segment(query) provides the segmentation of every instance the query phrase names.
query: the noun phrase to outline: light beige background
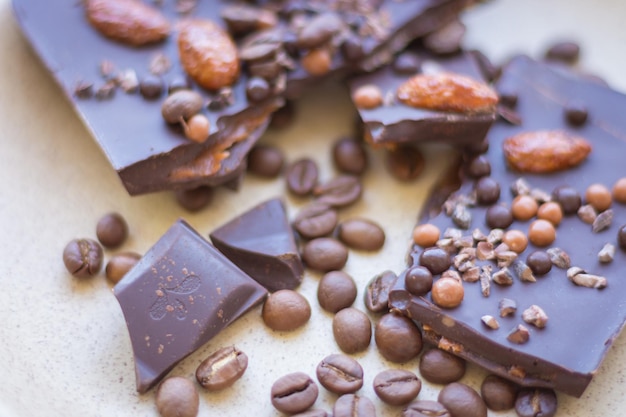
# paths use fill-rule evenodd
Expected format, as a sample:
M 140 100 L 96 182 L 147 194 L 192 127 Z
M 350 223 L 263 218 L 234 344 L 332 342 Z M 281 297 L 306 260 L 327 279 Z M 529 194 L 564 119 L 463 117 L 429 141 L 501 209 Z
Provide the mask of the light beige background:
M 121 311 L 103 274 L 81 282 L 67 274 L 60 257 L 65 243 L 75 237 L 94 237 L 97 218 L 109 211 L 118 211 L 127 218 L 132 235 L 122 249 L 145 252 L 178 217 L 184 217 L 204 235 L 230 217 L 270 197 L 282 194 L 285 186 L 281 179 L 269 181 L 247 177 L 238 194 L 220 189 L 211 208 L 197 214 L 184 213 L 169 193 L 129 198 L 108 163 L 22 36 L 13 17 L 9 0 L 0 1 L 0 416 L 156 416 L 153 393 L 140 396 L 136 393 L 130 344 Z M 564 0 L 496 0 L 465 14 L 469 30 L 465 45 L 482 48 L 498 60 L 520 51 L 539 56 L 547 42 L 557 38 L 574 38 L 583 43 L 583 67 L 606 77 L 616 87 L 626 91 L 625 28 L 626 2 L 615 0 L 597 2 Z M 332 338 L 331 316 L 321 311 L 314 296 L 320 275 L 308 273 L 301 288 L 313 308 L 312 320 L 303 329 L 289 334 L 275 334 L 263 325 L 258 307 L 175 368 L 171 373 L 191 378 L 199 362 L 215 349 L 234 343 L 250 356 L 250 365 L 242 380 L 220 394 L 201 392 L 201 416 L 277 416 L 268 399 L 271 382 L 288 372 L 304 371 L 312 375 L 321 358 L 338 350 Z M 373 255 L 352 251 L 346 269 L 360 285 L 356 306 L 362 308 L 363 287 L 372 276 L 386 269 L 401 271 L 409 234 L 427 189 L 446 162 L 446 151 L 429 147 L 425 174 L 412 184 L 398 184 L 385 172 L 380 154 L 370 151 L 372 166 L 365 178 L 367 187 L 361 203 L 341 213 L 343 219 L 358 215 L 378 219 L 387 232 L 385 248 Z M 312 154 L 321 166 L 323 181 L 334 174 L 328 153 L 333 139 L 351 132 L 352 112 L 344 89 L 331 83 L 306 97 L 300 105 L 296 125 L 280 134 L 268 134 L 262 141 L 280 146 L 290 159 Z M 617 416 L 626 414 L 626 336 L 619 339 L 581 400 L 559 395 L 560 417 Z M 373 346 L 356 357 L 366 369 L 364 394 L 375 400 L 379 415 L 397 416 L 400 409 L 383 406 L 372 393 L 371 380 L 381 369 L 397 366 L 384 361 Z M 462 381 L 478 388 L 483 372 L 471 366 Z M 334 398 L 323 390 L 315 406 L 330 410 Z M 434 399 L 440 387 L 425 384 L 419 399 Z M 306 201 L 287 198 L 290 216 Z M 415 371 L 417 360 L 404 366 Z M 513 412 L 490 415 L 514 416 Z

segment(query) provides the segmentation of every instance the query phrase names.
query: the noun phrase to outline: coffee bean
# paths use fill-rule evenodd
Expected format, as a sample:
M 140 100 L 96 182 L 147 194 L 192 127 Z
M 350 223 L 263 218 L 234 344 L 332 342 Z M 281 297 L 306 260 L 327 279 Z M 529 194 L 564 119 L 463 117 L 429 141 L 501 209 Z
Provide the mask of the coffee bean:
M 553 417 L 556 413 L 558 404 L 556 395 L 554 391 L 549 389 L 538 389 L 522 389 L 517 395 L 515 403 L 515 410 L 519 417 Z
M 456 382 L 464 376 L 466 369 L 466 364 L 464 360 L 448 352 L 435 348 L 427 351 L 421 356 L 419 367 L 421 376 L 429 382 L 439 384 L 448 384 L 452 382 Z
M 385 234 L 382 228 L 376 223 L 370 220 L 361 218 L 357 218 L 344 221 L 338 225 L 337 231 L 339 240 L 343 242 L 347 246 L 352 249 L 368 251 L 375 251 L 381 249 L 385 241 Z
M 318 397 L 319 389 L 313 380 L 306 374 L 302 372 L 295 372 L 284 376 L 275 381 L 271 388 L 271 401 L 273 406 L 278 410 L 287 414 L 293 414 L 302 412 L 311 407 Z
M 228 387 L 235 383 L 242 376 L 246 370 L 248 365 L 248 358 L 246 354 L 233 346 L 229 346 L 218 350 L 206 358 L 198 367 L 195 374 L 198 382 L 201 386 L 210 391 L 217 391 Z
M 139 87 L 140 94 L 147 100 L 154 100 L 158 98 L 163 94 L 164 88 L 163 82 L 160 77 L 151 74 L 144 77 L 140 80 Z
M 340 395 L 355 392 L 361 388 L 363 384 L 363 370 L 360 364 L 354 359 L 346 355 L 340 354 L 332 354 L 323 359 L 318 365 L 316 369 L 316 373 L 318 380 L 323 387 L 332 392 Z
M 485 176 L 478 180 L 475 187 L 477 202 L 482 205 L 489 205 L 493 204 L 497 202 L 500 196 L 500 186 L 498 182 L 491 177 Z
M 290 417 L 327 417 L 329 416 L 327 412 L 323 410 L 317 409 L 311 409 L 298 414 L 294 414 Z
M 422 153 L 414 147 L 408 146 L 400 146 L 393 150 L 387 151 L 386 156 L 386 166 L 391 175 L 395 178 L 401 181 L 411 181 L 418 177 L 423 171 L 425 164 Z
M 545 58 L 550 60 L 554 60 L 562 62 L 566 64 L 573 65 L 578 61 L 580 54 L 580 47 L 578 43 L 571 41 L 563 41 L 552 44 L 545 53 Z
M 393 61 L 392 66 L 393 71 L 399 74 L 412 75 L 416 74 L 420 69 L 421 65 L 421 61 L 418 55 L 411 52 L 403 52 L 398 55 Z
M 158 411 L 161 417 L 197 417 L 199 408 L 199 395 L 193 382 L 183 377 L 169 377 L 161 383 L 157 391 L 155 400 Z
M 376 417 L 376 410 L 372 401 L 367 398 L 353 394 L 345 394 L 338 398 L 333 408 L 333 417 Z
M 96 227 L 96 234 L 98 239 L 103 246 L 107 248 L 115 248 L 120 246 L 126 239 L 128 235 L 128 227 L 124 218 L 118 213 L 108 213 L 99 220 Z
M 105 271 L 106 278 L 113 283 L 119 282 L 130 269 L 132 269 L 141 258 L 140 254 L 133 252 L 122 252 L 124 253 L 119 253 L 111 257 L 106 266 Z
M 304 49 L 310 49 L 318 47 L 326 43 L 337 33 L 343 29 L 344 23 L 340 16 L 336 13 L 332 12 L 325 12 L 317 15 L 304 25 L 298 34 L 297 41 L 297 47 Z
M 336 227 L 338 220 L 338 216 L 337 211 L 327 204 L 317 202 L 313 202 L 301 209 L 294 220 L 293 225 L 294 229 L 303 237 L 307 239 L 312 239 L 329 235 Z
M 419 264 L 425 267 L 434 275 L 440 274 L 446 270 L 449 269 L 452 264 L 452 261 L 449 254 L 444 249 L 437 247 L 431 247 L 426 249 L 420 254 L 419 259 Z
M 288 189 L 293 193 L 300 196 L 306 195 L 312 192 L 318 180 L 318 166 L 314 161 L 308 158 L 304 158 L 296 161 L 287 167 L 286 174 L 286 178 Z
M 337 344 L 343 352 L 351 354 L 363 351 L 369 346 L 372 332 L 370 319 L 364 312 L 352 307 L 348 307 L 338 312 L 333 319 L 332 326 L 334 338 Z
M 547 252 L 540 250 L 536 250 L 528 255 L 526 260 L 526 264 L 530 267 L 534 275 L 539 276 L 547 274 L 552 269 L 552 263 L 550 257 Z
M 357 287 L 352 277 L 343 271 L 331 271 L 323 276 L 318 285 L 317 296 L 320 306 L 325 310 L 331 313 L 336 313 L 343 309 L 351 306 L 356 298 L 357 294 Z
M 339 270 L 343 268 L 347 261 L 348 255 L 348 251 L 342 243 L 332 238 L 321 237 L 312 240 L 306 243 L 303 249 L 302 258 L 308 267 L 314 270 L 325 272 L 335 270 Z
M 284 165 L 284 156 L 282 151 L 278 147 L 267 145 L 257 145 L 253 147 L 248 156 L 247 171 L 265 178 L 275 178 L 280 174 Z
M 313 194 L 317 197 L 317 201 L 335 207 L 344 207 L 352 204 L 360 198 L 362 193 L 362 186 L 360 181 L 357 177 L 350 175 L 341 175 L 323 184 L 316 186 L 313 190 Z
M 421 296 L 427 294 L 431 290 L 433 283 L 433 277 L 430 271 L 426 268 L 422 266 L 412 266 L 405 273 L 405 287 L 412 295 Z
M 487 209 L 486 216 L 485 220 L 487 225 L 491 228 L 496 228 L 505 229 L 509 227 L 512 223 L 514 221 L 512 212 L 510 208 L 506 206 L 498 204 L 492 206 Z
M 405 317 L 396 314 L 388 313 L 381 318 L 376 325 L 375 334 L 375 341 L 380 354 L 389 361 L 396 363 L 404 363 L 416 357 L 422 351 L 422 336 L 420 331 L 413 321 Z
M 454 382 L 445 386 L 440 392 L 438 396 L 438 402 L 444 405 L 446 409 L 450 412 L 451 417 L 487 417 L 488 413 L 487 407 L 478 393 L 473 389 L 467 385 L 458 382 Z
M 423 400 L 418 400 L 409 404 L 402 412 L 401 417 L 452 417 L 446 408 L 440 403 L 435 401 Z
M 360 175 L 365 172 L 368 163 L 366 150 L 362 142 L 351 138 L 341 138 L 334 143 L 332 151 L 333 161 L 337 169 L 342 172 L 347 174 Z
M 580 195 L 577 190 L 571 187 L 567 186 L 562 186 L 557 188 L 553 191 L 552 196 L 553 200 L 559 203 L 561 207 L 564 214 L 568 215 L 577 213 L 578 210 L 582 204 L 582 199 Z
M 175 197 L 179 205 L 190 212 L 196 212 L 208 206 L 211 202 L 213 198 L 213 187 L 201 186 L 196 188 L 185 190 L 179 190 L 175 192 Z
M 496 375 L 491 374 L 484 379 L 481 385 L 481 395 L 488 408 L 495 411 L 502 411 L 511 409 L 514 407 L 517 393 L 519 391 L 519 387 L 514 383 Z
M 395 273 L 391 271 L 384 271 L 371 279 L 367 285 L 364 297 L 365 306 L 370 311 L 374 313 L 384 312 L 388 311 L 389 293 L 393 287 L 397 279 L 397 277 Z
M 286 289 L 277 291 L 269 295 L 263 306 L 262 313 L 262 317 L 266 325 L 273 330 L 282 331 L 291 331 L 304 325 L 309 319 L 311 315 L 311 308 L 306 298 L 296 291 Z
M 419 378 L 412 372 L 400 369 L 389 369 L 381 372 L 375 376 L 373 383 L 374 391 L 381 400 L 386 403 L 394 406 L 407 404 L 414 399 L 420 392 L 422 384 Z
M 67 270 L 73 275 L 80 278 L 90 277 L 96 274 L 100 271 L 103 259 L 103 250 L 99 243 L 91 239 L 84 238 L 82 239 L 74 239 L 67 244 L 63 252 L 63 261 Z
M 491 166 L 489 161 L 486 155 L 478 155 L 471 159 L 471 160 L 467 165 L 466 169 L 469 176 L 474 178 L 478 178 L 490 175 L 491 173 Z

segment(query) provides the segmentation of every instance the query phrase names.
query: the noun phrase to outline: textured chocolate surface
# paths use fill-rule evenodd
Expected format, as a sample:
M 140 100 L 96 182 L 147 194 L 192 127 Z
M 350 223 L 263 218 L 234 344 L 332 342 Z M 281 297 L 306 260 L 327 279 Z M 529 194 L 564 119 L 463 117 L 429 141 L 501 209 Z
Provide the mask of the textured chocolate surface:
M 264 299 L 268 292 L 232 263 L 197 233 L 184 220 L 178 220 L 113 289 L 123 311 L 130 335 L 135 361 L 137 391 L 145 392 L 155 385 L 181 360 L 199 348 L 230 324 Z
M 222 253 L 259 283 L 271 291 L 283 289 L 293 289 L 299 286 L 303 278 L 304 270 L 294 238 L 294 233 L 288 221 L 286 211 L 283 203 L 280 199 L 276 198 L 260 204 L 237 217 L 210 233 L 211 241 Z
M 572 265 L 608 279 L 608 286 L 604 290 L 574 285 L 568 278 L 565 269 L 554 267 L 545 275 L 536 277 L 536 282 L 522 282 L 512 268 L 513 282 L 509 287 L 491 283 L 489 296 L 483 295 L 480 282 L 464 282 L 465 297 L 460 306 L 454 309 L 441 309 L 432 302 L 430 294 L 417 298 L 404 289 L 404 276 L 400 276 L 390 297 L 392 307 L 422 323 L 426 339 L 493 372 L 527 386 L 550 387 L 575 396 L 581 396 L 611 345 L 623 327 L 626 316 L 626 281 L 622 280 L 626 257 L 626 252 L 617 246 L 618 229 L 626 223 L 626 206 L 614 201 L 612 207 L 614 218 L 609 228 L 596 233 L 575 214 L 565 216 L 556 230 L 556 240 L 545 249 L 560 247 L 570 256 Z M 626 124 L 620 110 L 626 105 L 626 97 L 600 84 L 588 81 L 524 57 L 517 57 L 510 62 L 498 84 L 498 90 L 515 91 L 519 97 L 515 110 L 521 118 L 521 125 L 513 125 L 503 121 L 497 122 L 488 134 L 489 149 L 486 155 L 491 165 L 491 176 L 500 183 L 502 191 L 498 204 L 510 205 L 514 197 L 508 187 L 522 176 L 532 187 L 551 193 L 555 188 L 565 185 L 573 187 L 584 197 L 586 188 L 593 183 L 601 183 L 610 188 L 623 174 L 623 159 L 626 154 Z M 558 128 L 586 138 L 594 148 L 588 158 L 577 167 L 545 175 L 514 172 L 507 167 L 502 150 L 502 142 L 518 132 Z M 581 100 L 590 111 L 587 123 L 579 127 L 569 126 L 563 110 L 571 100 Z M 428 204 L 420 221 L 437 225 L 443 233 L 447 228 L 457 228 L 448 215 Z M 549 317 L 543 330 L 523 321 L 522 312 L 532 305 L 539 305 Z M 485 222 L 486 206 L 473 206 L 468 208 L 473 220 L 463 234 L 469 236 L 476 227 L 486 234 L 490 231 Z M 529 329 L 530 337 L 527 343 L 515 344 L 506 339 L 509 332 L 520 323 Z M 462 186 L 450 196 L 449 202 L 472 193 L 476 180 L 462 176 Z M 500 317 L 498 303 L 503 297 L 516 301 L 518 310 L 513 316 Z M 618 247 L 611 263 L 599 263 L 598 253 L 607 242 Z M 482 315 L 493 315 L 499 322 L 501 328 L 494 330 L 480 323 Z M 527 232 L 530 222 L 514 221 L 510 228 Z M 518 258 L 525 261 L 528 254 L 539 248 L 530 243 Z M 414 246 L 408 262 L 417 263 L 421 249 Z M 433 198 L 441 198 L 440 190 L 434 189 Z M 494 273 L 499 269 L 492 263 Z
M 353 94 L 360 87 L 366 85 L 374 85 L 379 87 L 385 100 L 382 105 L 371 109 L 359 108 L 359 115 L 368 132 L 367 138 L 374 144 L 420 143 L 427 142 L 444 143 L 459 147 L 481 143 L 496 118 L 495 111 L 487 113 L 459 113 L 438 111 L 408 106 L 395 99 L 397 88 L 414 75 L 396 72 L 391 64 L 372 73 L 354 77 L 350 81 L 350 89 Z M 417 57 L 417 61 L 421 64 L 418 73 L 432 74 L 442 72 L 461 74 L 477 81 L 486 82 L 474 55 L 468 52 L 461 53 L 450 56 L 435 56 L 420 50 L 411 51 Z

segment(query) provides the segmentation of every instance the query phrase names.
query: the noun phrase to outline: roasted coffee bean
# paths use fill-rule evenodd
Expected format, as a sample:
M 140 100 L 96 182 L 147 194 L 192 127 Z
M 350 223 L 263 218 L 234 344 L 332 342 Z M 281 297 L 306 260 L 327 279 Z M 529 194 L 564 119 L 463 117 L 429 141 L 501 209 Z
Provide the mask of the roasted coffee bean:
M 373 381 L 373 388 L 378 397 L 384 402 L 394 406 L 407 404 L 414 399 L 420 392 L 422 384 L 419 378 L 412 372 L 400 369 L 392 369 L 383 371 L 376 375 Z
M 290 417 L 327 417 L 329 416 L 327 412 L 323 410 L 317 409 L 311 409 L 298 414 L 294 414 Z
M 371 340 L 372 326 L 369 317 L 361 311 L 352 307 L 348 307 L 338 312 L 333 319 L 332 326 L 334 338 L 337 344 L 343 352 L 351 354 L 363 351 L 369 346 Z
M 357 287 L 352 277 L 343 271 L 332 271 L 325 274 L 320 281 L 318 285 L 317 296 L 320 306 L 325 310 L 331 313 L 336 313 L 343 309 L 351 306 L 356 298 L 357 294 Z
M 206 358 L 198 367 L 195 374 L 198 382 L 201 386 L 210 391 L 217 391 L 228 387 L 235 383 L 242 376 L 246 370 L 248 365 L 248 358 L 246 354 L 233 346 L 229 346 L 218 350 Z
M 248 156 L 247 171 L 256 175 L 267 178 L 276 178 L 281 172 L 284 165 L 284 154 L 279 148 L 269 145 L 257 145 L 253 147 Z
M 306 298 L 296 291 L 286 289 L 277 291 L 269 295 L 263 306 L 262 313 L 262 317 L 266 325 L 274 330 L 281 331 L 291 331 L 304 325 L 309 319 L 311 315 L 311 308 Z
M 375 251 L 381 249 L 385 241 L 385 234 L 383 230 L 378 224 L 371 220 L 361 218 L 357 218 L 344 221 L 339 224 L 337 230 L 338 239 L 351 249 L 370 251 Z
M 484 176 L 477 181 L 475 188 L 477 200 L 479 204 L 484 205 L 489 205 L 493 204 L 497 202 L 500 196 L 500 186 L 498 182 L 489 176 Z
M 536 250 L 531 253 L 527 256 L 526 263 L 530 268 L 535 276 L 539 276 L 547 274 L 552 269 L 552 263 L 550 257 L 547 252 L 540 250 Z
M 522 389 L 517 395 L 515 403 L 515 410 L 519 417 L 552 417 L 556 415 L 557 408 L 558 404 L 556 395 L 554 391 L 549 389 Z
M 405 287 L 412 295 L 421 296 L 427 294 L 431 290 L 433 283 L 433 277 L 431 272 L 426 268 L 422 266 L 411 266 L 405 273 Z
M 289 165 L 286 171 L 286 177 L 288 189 L 293 193 L 300 196 L 306 195 L 312 192 L 318 180 L 318 172 L 319 172 L 317 164 L 312 160 L 308 158 L 303 158 Z
M 418 177 L 423 171 L 425 163 L 422 153 L 414 147 L 408 146 L 401 146 L 395 149 L 387 151 L 386 156 L 386 165 L 388 170 L 393 177 L 401 181 L 411 181 Z
M 487 376 L 483 381 L 481 385 L 481 395 L 488 408 L 495 411 L 502 411 L 511 409 L 514 407 L 517 394 L 519 387 L 515 383 L 493 374 Z
M 326 12 L 317 15 L 304 25 L 298 34 L 297 41 L 297 47 L 304 49 L 310 49 L 318 47 L 326 43 L 337 33 L 343 29 L 344 23 L 340 16 L 336 13 L 332 12 Z
M 345 394 L 338 398 L 333 408 L 333 417 L 376 417 L 376 410 L 372 401 L 365 397 L 353 394 Z
M 284 376 L 275 381 L 271 388 L 271 401 L 273 406 L 278 410 L 287 414 L 293 414 L 303 412 L 313 405 L 318 397 L 319 391 L 317 384 L 306 374 L 302 372 L 295 372 Z
M 325 272 L 329 271 L 342 269 L 346 264 L 348 256 L 348 251 L 344 245 L 336 239 L 321 237 L 312 240 L 306 243 L 303 249 L 302 258 L 308 267 L 314 270 Z
M 567 186 L 562 186 L 557 188 L 553 191 L 552 196 L 553 200 L 559 203 L 561 207 L 564 214 L 568 215 L 572 214 L 576 214 L 578 210 L 582 204 L 582 199 L 580 195 L 577 190 L 571 187 Z
M 446 270 L 449 269 L 452 264 L 451 258 L 448 252 L 441 248 L 437 247 L 431 247 L 426 249 L 420 254 L 419 259 L 419 264 L 425 267 L 434 275 L 440 274 Z
M 238 4 L 231 4 L 225 6 L 221 11 L 220 15 L 227 25 L 230 32 L 238 35 L 248 33 L 257 30 L 265 29 L 273 27 L 277 24 L 278 19 L 275 12 L 270 10 L 250 5 Z
M 96 235 L 100 243 L 107 248 L 115 248 L 124 243 L 128 235 L 128 226 L 124 218 L 118 213 L 108 213 L 99 220 L 96 227 Z
M 360 181 L 357 177 L 350 175 L 341 175 L 323 184 L 316 186 L 313 190 L 313 194 L 317 197 L 317 201 L 335 207 L 344 207 L 352 204 L 360 198 L 362 193 L 362 186 Z
M 404 363 L 416 357 L 422 351 L 422 336 L 420 331 L 413 321 L 403 316 L 391 313 L 388 313 L 381 318 L 376 325 L 375 332 L 375 341 L 380 354 L 388 360 L 395 363 Z
M 409 404 L 402 412 L 401 417 L 452 417 L 446 408 L 440 403 L 435 401 L 423 400 L 418 400 Z
M 86 238 L 81 239 L 74 239 L 67 244 L 63 252 L 63 261 L 67 270 L 73 275 L 80 278 L 90 277 L 96 274 L 100 271 L 103 259 L 103 250 L 100 244 L 94 240 Z
M 451 417 L 487 417 L 488 411 L 484 402 L 478 393 L 473 389 L 467 385 L 458 382 L 454 382 L 445 386 L 440 392 L 438 396 L 438 402 L 444 405 L 446 409 L 450 412 Z
M 301 209 L 294 220 L 293 225 L 294 229 L 303 237 L 307 239 L 312 239 L 329 235 L 335 228 L 338 222 L 338 216 L 337 211 L 327 204 L 317 202 L 313 202 Z
M 511 210 L 509 207 L 502 205 L 498 204 L 492 206 L 487 209 L 486 216 L 485 220 L 487 225 L 491 228 L 495 228 L 504 229 L 508 228 L 513 222 L 513 215 Z
M 342 172 L 347 174 L 360 175 L 364 173 L 368 165 L 367 153 L 362 142 L 351 138 L 342 138 L 335 142 L 333 146 L 332 153 L 333 161 L 337 169 Z
M 192 381 L 182 377 L 169 377 L 161 383 L 157 391 L 155 400 L 158 411 L 161 417 L 197 417 L 199 408 L 199 395 L 195 385 Z
M 333 393 L 341 395 L 358 391 L 363 386 L 363 369 L 359 363 L 354 359 L 346 355 L 340 354 L 332 354 L 323 359 L 318 365 L 316 369 L 317 378 L 322 386 Z
M 158 98 L 163 94 L 164 88 L 163 82 L 160 77 L 151 74 L 142 78 L 139 84 L 139 89 L 140 93 L 145 99 L 150 100 L 154 100 Z
M 435 348 L 427 351 L 421 356 L 419 367 L 420 373 L 423 378 L 432 383 L 441 384 L 448 384 L 452 382 L 456 382 L 464 376 L 466 369 L 466 364 L 464 360 L 450 353 L 439 349 Z
M 562 62 L 566 64 L 573 65 L 578 61 L 580 54 L 580 47 L 578 43 L 571 41 L 563 41 L 552 44 L 545 53 L 545 58 L 550 60 L 554 60 Z
M 371 279 L 367 285 L 364 297 L 365 306 L 370 311 L 374 313 L 384 312 L 388 311 L 389 293 L 398 278 L 395 273 L 391 271 L 384 271 Z
M 179 205 L 190 212 L 196 212 L 208 206 L 211 202 L 213 198 L 213 187 L 201 186 L 196 188 L 185 190 L 179 190 L 175 192 L 175 197 Z
M 125 252 L 116 254 L 110 258 L 105 268 L 105 274 L 107 279 L 113 283 L 119 282 L 130 269 L 132 269 L 141 258 L 140 254 L 133 252 Z

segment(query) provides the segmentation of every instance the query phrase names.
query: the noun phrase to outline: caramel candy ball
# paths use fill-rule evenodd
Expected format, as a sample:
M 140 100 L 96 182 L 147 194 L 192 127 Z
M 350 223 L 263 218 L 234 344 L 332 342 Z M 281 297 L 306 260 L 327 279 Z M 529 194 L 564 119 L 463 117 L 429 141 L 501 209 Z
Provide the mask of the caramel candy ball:
M 514 252 L 519 253 L 523 252 L 526 248 L 528 244 L 528 239 L 526 235 L 522 231 L 518 230 L 509 230 L 504 234 L 503 238 L 503 242 Z
M 547 202 L 538 207 L 537 216 L 540 219 L 546 220 L 553 224 L 555 227 L 559 225 L 563 217 L 563 212 L 560 205 L 555 202 Z
M 514 199 L 512 203 L 511 208 L 514 218 L 521 221 L 525 221 L 529 220 L 534 217 L 537 213 L 538 209 L 538 204 L 535 199 L 527 195 L 519 195 Z
M 464 289 L 461 282 L 453 278 L 443 277 L 436 281 L 435 282 L 432 287 L 431 294 L 433 301 L 437 306 L 444 308 L 453 308 L 460 305 L 464 297 Z
M 528 236 L 528 240 L 535 245 L 540 247 L 544 247 L 549 245 L 554 242 L 556 237 L 556 233 L 555 229 L 553 225 L 550 221 L 540 219 L 532 222 L 529 227 Z
M 610 207 L 612 203 L 612 196 L 610 190 L 605 186 L 601 184 L 595 184 L 591 185 L 586 189 L 585 196 L 587 203 L 594 207 L 597 211 L 601 212 L 604 211 Z
M 613 199 L 617 202 L 622 204 L 626 203 L 626 177 L 624 177 L 617 180 L 612 189 L 613 197 Z
M 440 231 L 438 227 L 428 223 L 427 223 L 416 226 L 413 231 L 413 239 L 415 244 L 422 247 L 429 247 L 434 246 L 440 237 Z
M 353 94 L 352 99 L 356 107 L 362 109 L 372 109 L 382 105 L 383 101 L 383 95 L 381 90 L 378 86 L 370 84 L 362 86 L 355 90 Z

